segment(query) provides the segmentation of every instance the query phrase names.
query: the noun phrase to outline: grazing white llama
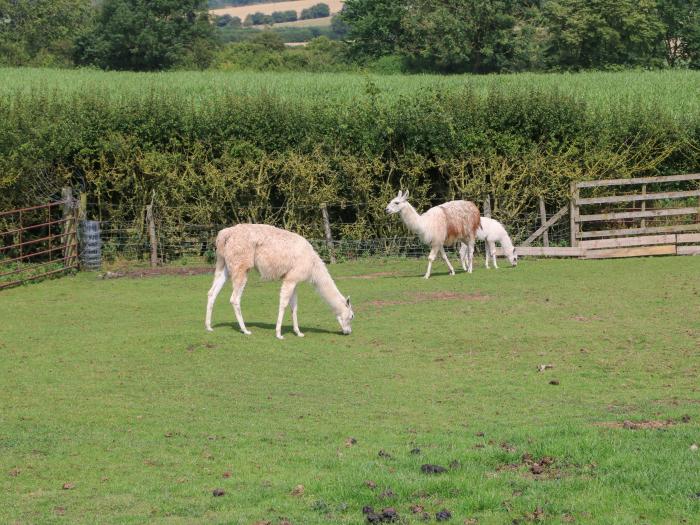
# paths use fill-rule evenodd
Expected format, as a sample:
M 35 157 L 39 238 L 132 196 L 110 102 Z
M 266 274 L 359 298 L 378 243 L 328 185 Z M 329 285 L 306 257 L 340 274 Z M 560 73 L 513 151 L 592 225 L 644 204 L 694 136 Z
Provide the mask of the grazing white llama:
M 491 218 L 485 217 L 481 217 L 480 222 L 480 226 L 477 230 L 477 239 L 485 241 L 485 266 L 489 269 L 489 258 L 491 257 L 495 268 L 498 268 L 496 260 L 496 241 L 501 245 L 507 258 L 512 266 L 517 266 L 518 257 L 512 242 L 507 232 L 501 223 Z M 460 258 L 463 268 L 466 269 L 465 262 L 468 246 L 462 243 L 460 250 Z
M 423 242 L 431 246 L 428 265 L 424 278 L 429 279 L 431 272 L 432 264 L 439 250 L 452 275 L 456 274 L 444 250 L 445 245 L 449 246 L 459 241 L 466 242 L 472 256 L 476 237 L 476 231 L 479 224 L 480 214 L 478 208 L 472 202 L 460 200 L 448 202 L 430 209 L 421 215 L 407 202 L 408 192 L 399 191 L 398 195 L 385 207 L 388 214 L 400 213 L 401 217 L 408 229 L 416 233 Z M 472 272 L 472 265 L 469 263 L 468 272 Z
M 351 334 L 351 322 L 354 316 L 349 297 L 345 298 L 338 290 L 324 263 L 308 241 L 297 234 L 268 225 L 254 224 L 241 224 L 221 230 L 218 234 L 216 241 L 217 260 L 213 284 L 209 291 L 205 323 L 207 331 L 212 331 L 211 321 L 214 302 L 229 275 L 232 281 L 233 292 L 230 300 L 241 331 L 248 336 L 252 333 L 245 326 L 240 307 L 241 297 L 247 281 L 248 271 L 255 266 L 264 280 L 282 280 L 276 329 L 276 338 L 283 339 L 281 328 L 285 310 L 288 304 L 292 313 L 293 329 L 297 336 L 304 337 L 298 326 L 296 286 L 303 281 L 310 281 L 334 312 L 344 334 Z

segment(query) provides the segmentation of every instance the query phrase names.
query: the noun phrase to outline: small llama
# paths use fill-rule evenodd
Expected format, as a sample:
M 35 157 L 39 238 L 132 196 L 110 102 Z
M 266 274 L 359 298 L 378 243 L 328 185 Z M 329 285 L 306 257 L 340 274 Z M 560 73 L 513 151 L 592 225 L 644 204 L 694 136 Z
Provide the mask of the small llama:
M 241 331 L 248 336 L 252 333 L 246 328 L 241 311 L 240 302 L 250 269 L 256 268 L 264 280 L 282 280 L 276 330 L 276 337 L 282 340 L 281 327 L 286 307 L 291 306 L 293 329 L 297 336 L 304 337 L 298 326 L 296 286 L 303 281 L 310 281 L 321 296 L 329 305 L 335 314 L 343 333 L 351 334 L 351 323 L 354 316 L 349 297 L 345 297 L 340 293 L 322 260 L 307 240 L 294 233 L 268 225 L 254 224 L 240 224 L 223 230 L 217 234 L 216 245 L 217 259 L 213 284 L 209 291 L 205 323 L 207 331 L 212 331 L 211 320 L 215 299 L 229 276 L 232 280 L 233 292 L 230 300 Z
M 477 231 L 477 239 L 485 241 L 485 253 L 486 251 L 485 264 L 486 268 L 489 268 L 489 258 L 491 257 L 495 268 L 498 268 L 496 260 L 496 241 L 501 245 L 507 258 L 512 266 L 517 266 L 517 262 L 518 258 L 512 242 L 508 234 L 502 224 L 496 220 L 488 217 L 481 217 L 480 222 L 480 226 Z M 466 269 L 465 261 L 468 247 L 463 243 L 460 249 L 460 259 L 464 268 Z
M 451 275 L 456 274 L 444 250 L 445 245 L 449 246 L 461 241 L 468 244 L 469 256 L 473 255 L 476 233 L 479 224 L 480 214 L 478 209 L 474 203 L 462 200 L 450 201 L 432 208 L 420 215 L 408 201 L 408 192 L 399 191 L 398 195 L 386 206 L 386 212 L 390 214 L 400 213 L 401 217 L 408 229 L 416 233 L 423 242 L 431 246 L 428 265 L 424 278 L 429 279 L 431 272 L 432 264 L 439 252 L 447 265 Z M 472 266 L 470 258 L 467 272 L 472 273 Z

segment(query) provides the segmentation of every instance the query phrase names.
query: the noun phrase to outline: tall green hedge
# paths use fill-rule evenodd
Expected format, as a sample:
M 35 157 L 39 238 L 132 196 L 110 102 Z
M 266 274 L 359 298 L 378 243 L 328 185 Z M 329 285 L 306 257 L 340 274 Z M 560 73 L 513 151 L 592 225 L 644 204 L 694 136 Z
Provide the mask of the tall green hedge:
M 421 209 L 448 199 L 464 198 L 480 202 L 489 193 L 497 216 L 505 221 L 529 215 L 535 223 L 540 194 L 553 211 L 566 202 L 571 180 L 688 172 L 700 169 L 700 111 L 677 114 L 662 106 L 646 104 L 643 96 L 603 105 L 586 94 L 563 88 L 553 74 L 551 83 L 516 82 L 510 77 L 477 85 L 469 82 L 447 84 L 400 76 L 391 81 L 360 79 L 359 87 L 346 95 L 292 96 L 282 88 L 242 86 L 219 76 L 216 86 L 189 85 L 187 76 L 171 73 L 154 77 L 131 75 L 130 90 L 105 73 L 94 73 L 94 80 L 71 89 L 17 82 L 13 87 L 0 88 L 0 210 L 50 199 L 66 183 L 87 192 L 91 215 L 122 225 L 140 219 L 153 194 L 163 223 L 230 224 L 242 221 L 271 222 L 319 238 L 322 233 L 317 206 L 329 202 L 335 235 L 350 238 L 384 237 L 403 232 L 401 225 L 386 216 L 383 209 L 399 188 L 410 189 L 413 203 Z M 399 83 L 414 83 L 414 90 Z

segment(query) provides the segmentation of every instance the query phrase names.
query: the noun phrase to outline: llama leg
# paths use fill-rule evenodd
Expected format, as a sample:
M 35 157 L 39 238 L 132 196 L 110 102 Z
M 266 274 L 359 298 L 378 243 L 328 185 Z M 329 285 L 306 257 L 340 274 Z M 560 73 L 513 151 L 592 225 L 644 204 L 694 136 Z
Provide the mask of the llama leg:
M 431 248 L 430 255 L 429 253 L 428 260 L 428 265 L 426 273 L 424 276 L 425 280 L 429 278 L 431 274 L 431 270 L 433 261 L 436 259 L 436 255 L 439 248 Z
M 496 247 L 495 242 L 491 242 L 490 245 L 490 250 L 493 263 L 495 269 L 498 269 L 497 262 L 496 251 Z
M 300 331 L 298 323 L 297 310 L 298 303 L 297 300 L 297 293 L 295 289 L 291 297 L 289 302 L 292 314 L 293 325 L 293 329 L 296 335 L 300 337 L 304 337 L 304 334 Z
M 440 252 L 443 258 L 449 269 L 450 273 L 450 275 L 455 275 L 455 272 L 448 258 L 444 249 L 444 245 L 440 247 Z
M 490 268 L 489 263 L 490 265 L 490 250 L 488 241 L 486 241 L 484 245 L 485 253 L 485 265 L 486 269 Z
M 472 273 L 473 269 L 473 264 L 474 250 L 475 242 L 472 238 L 468 243 L 468 273 Z
M 461 243 L 460 249 L 459 252 L 459 256 L 462 267 L 465 272 L 467 271 L 466 259 L 467 247 L 464 243 Z
M 285 310 L 289 303 L 296 287 L 296 283 L 289 281 L 283 281 L 280 293 L 280 298 L 278 316 L 276 327 L 276 337 L 281 340 L 285 338 L 281 335 L 281 329 Z
M 211 324 L 213 307 L 215 302 L 215 300 L 225 283 L 228 276 L 228 272 L 225 265 L 224 259 L 221 257 L 217 257 L 217 261 L 213 283 L 208 293 L 208 299 L 206 313 L 205 326 L 207 331 L 213 331 Z
M 247 281 L 247 271 L 239 271 L 235 276 L 232 276 L 233 286 L 233 290 L 231 298 L 231 303 L 241 331 L 246 335 L 251 335 L 251 333 L 246 327 L 242 316 L 240 304 L 242 295 Z

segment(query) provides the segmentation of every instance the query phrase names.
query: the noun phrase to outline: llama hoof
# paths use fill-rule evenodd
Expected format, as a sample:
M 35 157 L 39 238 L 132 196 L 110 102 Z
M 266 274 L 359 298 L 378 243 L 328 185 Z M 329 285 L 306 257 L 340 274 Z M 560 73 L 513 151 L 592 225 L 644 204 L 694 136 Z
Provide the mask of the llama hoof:
M 296 335 L 299 337 L 304 337 L 305 335 L 304 333 L 300 332 L 296 332 Z
M 453 271 L 449 273 L 450 276 L 454 276 L 455 274 L 455 272 Z
M 429 280 L 429 275 L 425 275 L 423 278 L 427 280 L 428 278 Z
M 209 327 L 206 327 L 206 331 L 211 332 L 213 332 L 213 328 Z
M 247 330 L 242 330 L 242 333 L 245 335 L 251 335 L 252 333 L 251 331 Z
M 278 340 L 284 340 L 284 336 L 280 335 L 282 334 L 277 334 L 276 337 Z

